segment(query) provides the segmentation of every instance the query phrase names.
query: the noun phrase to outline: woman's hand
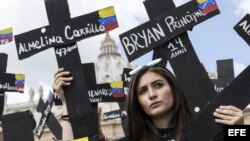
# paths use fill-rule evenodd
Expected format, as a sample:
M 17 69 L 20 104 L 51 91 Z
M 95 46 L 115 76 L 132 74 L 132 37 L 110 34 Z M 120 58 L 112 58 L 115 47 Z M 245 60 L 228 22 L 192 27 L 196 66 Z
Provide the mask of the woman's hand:
M 52 87 L 54 91 L 55 92 L 59 95 L 62 100 L 64 99 L 64 95 L 63 86 L 68 86 L 70 85 L 72 80 L 74 80 L 72 79 L 74 78 L 69 76 L 70 72 L 68 71 L 64 71 L 64 68 L 59 68 L 61 69 L 58 69 L 54 75 L 54 79 Z
M 239 125 L 243 124 L 243 111 L 240 109 L 234 106 L 230 105 L 231 106 L 221 106 L 215 110 L 214 114 L 212 114 L 216 117 L 215 122 L 227 125 Z

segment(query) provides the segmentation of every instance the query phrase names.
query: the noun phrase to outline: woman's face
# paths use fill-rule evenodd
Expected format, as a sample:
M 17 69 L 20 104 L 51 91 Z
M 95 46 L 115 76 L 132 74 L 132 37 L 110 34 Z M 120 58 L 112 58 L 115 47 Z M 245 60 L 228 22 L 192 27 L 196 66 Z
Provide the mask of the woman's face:
M 146 114 L 150 116 L 152 118 L 162 116 L 166 116 L 167 114 L 171 114 L 171 109 L 174 103 L 172 92 L 171 88 L 168 82 L 160 75 L 153 72 L 147 72 L 139 79 L 139 83 L 137 87 L 137 94 L 139 102 Z

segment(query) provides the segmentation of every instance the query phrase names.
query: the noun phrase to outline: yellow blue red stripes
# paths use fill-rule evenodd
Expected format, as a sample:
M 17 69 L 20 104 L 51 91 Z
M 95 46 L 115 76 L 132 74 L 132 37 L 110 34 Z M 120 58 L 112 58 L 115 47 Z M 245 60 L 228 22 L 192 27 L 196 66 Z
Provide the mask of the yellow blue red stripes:
M 10 27 L 3 30 L 0 30 L 0 44 L 4 44 L 12 41 L 13 39 L 12 27 Z
M 98 12 L 100 19 L 99 17 L 98 21 L 100 24 L 101 25 L 105 27 L 105 30 L 106 32 L 117 27 L 118 27 L 118 23 L 117 20 L 113 6 L 111 6 L 106 8 L 105 8 L 98 11 Z
M 24 87 L 24 75 L 22 74 L 16 74 L 15 77 L 16 81 L 15 79 L 15 87 L 19 89 L 23 89 Z
M 112 89 L 112 97 L 119 98 L 124 97 L 124 94 L 123 81 L 117 81 L 119 82 L 114 82 L 110 83 L 110 85 Z
M 203 13 L 209 13 L 214 11 L 218 9 L 218 7 L 215 0 L 197 0 L 199 8 L 200 9 L 201 9 Z

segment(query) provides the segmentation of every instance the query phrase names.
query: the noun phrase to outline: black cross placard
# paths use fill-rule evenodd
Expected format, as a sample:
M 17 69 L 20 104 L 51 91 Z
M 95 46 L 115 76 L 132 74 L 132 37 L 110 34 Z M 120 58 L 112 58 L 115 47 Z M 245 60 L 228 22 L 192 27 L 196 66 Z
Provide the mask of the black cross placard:
M 35 141 L 34 139 L 33 130 L 36 126 L 36 122 L 32 113 L 30 110 L 26 110 L 26 111 L 19 112 L 8 114 L 2 116 L 2 129 L 3 137 L 4 141 L 15 141 L 19 140 L 22 141 Z
M 103 119 L 105 120 L 109 120 L 119 118 L 123 118 L 127 116 L 127 114 L 126 110 L 114 110 L 116 111 L 107 112 L 103 114 Z
M 212 82 L 214 86 L 215 91 L 218 93 L 222 92 L 223 91 L 225 87 L 227 87 L 230 82 L 231 84 L 231 81 L 235 78 L 234 76 L 234 72 L 233 59 L 227 59 L 225 60 L 217 60 L 217 68 L 218 78 L 216 79 L 211 79 Z
M 23 59 L 49 48 L 54 46 L 56 56 L 59 68 L 63 67 L 66 70 L 70 71 L 71 75 L 74 79 L 72 82 L 70 87 L 64 87 L 64 93 L 66 102 L 69 116 L 73 131 L 74 137 L 75 139 L 80 138 L 87 136 L 91 137 L 94 136 L 98 136 L 98 123 L 97 106 L 90 103 L 88 95 L 87 85 L 86 78 L 83 71 L 80 57 L 78 49 L 76 42 L 85 38 L 101 34 L 118 27 L 118 25 L 113 6 L 109 7 L 81 16 L 71 19 L 67 0 L 45 0 L 45 4 L 48 17 L 49 25 L 15 36 L 17 51 L 19 59 Z
M 20 59 L 24 59 L 49 48 L 58 46 L 63 45 L 74 42 L 79 41 L 86 38 L 104 33 L 117 27 L 118 25 L 115 14 L 114 9 L 112 6 L 81 16 L 77 17 L 71 19 L 70 17 L 69 8 L 63 9 L 64 7 L 60 5 L 67 4 L 67 1 L 61 2 L 63 4 L 56 5 L 58 1 L 56 0 L 49 0 L 46 2 L 45 0 L 46 7 L 47 9 L 51 8 L 54 11 L 47 11 L 49 22 L 52 24 L 24 33 L 15 36 L 15 39 L 18 57 Z M 69 49 L 61 52 L 62 55 L 66 53 Z M 56 8 L 60 11 L 55 11 Z
M 124 71 L 122 75 L 122 81 L 117 82 L 113 82 L 101 84 L 97 84 L 96 79 L 95 68 L 94 63 L 84 63 L 86 64 L 82 64 L 83 71 L 85 76 L 88 87 L 89 98 L 91 102 L 92 106 L 94 106 L 94 104 L 97 108 L 97 104 L 100 102 L 118 102 L 118 104 L 120 108 L 123 112 L 122 113 L 122 125 L 123 131 L 127 131 L 127 127 L 126 120 L 125 115 L 126 117 L 125 110 L 125 103 L 126 95 L 124 95 L 125 88 L 130 80 L 129 71 L 132 69 L 124 69 Z M 96 89 L 98 91 L 99 89 L 100 93 L 97 93 L 98 95 L 91 96 L 93 91 L 96 92 Z M 122 90 L 124 92 L 115 94 L 115 92 L 121 92 L 121 88 Z M 103 95 L 108 91 L 109 91 L 109 95 Z M 117 91 L 114 89 L 118 88 L 119 90 Z M 109 113 L 112 114 L 113 110 Z M 113 84 L 113 85 L 110 84 L 114 83 Z M 125 132 L 124 132 L 125 134 L 127 133 Z M 126 77 L 127 75 L 127 79 Z M 112 88 L 113 86 L 113 90 Z
M 7 68 L 7 65 L 8 55 L 4 53 L 0 53 L 0 62 L 1 60 L 0 67 L 0 73 L 5 73 Z
M 91 103 L 106 102 L 114 102 L 125 101 L 125 99 L 124 86 L 122 81 L 118 81 L 116 82 L 107 83 L 92 85 L 88 85 L 88 92 L 90 100 Z
M 116 101 L 114 102 L 118 102 L 119 109 L 117 110 L 112 111 L 104 113 L 103 112 L 103 116 L 104 120 L 110 120 L 118 118 L 121 118 L 122 128 L 126 137 L 127 133 L 127 119 L 126 104 L 125 99 L 126 101 L 126 95 L 123 96 L 125 97 L 121 99 L 123 100 Z M 126 87 L 127 88 L 129 84 L 130 79 L 131 81 L 131 75 L 130 77 L 129 72 L 133 69 L 128 68 L 124 68 L 123 71 L 122 75 L 121 75 L 123 84 L 124 86 L 124 92 Z
M 234 30 L 247 42 L 250 47 L 250 14 L 246 14 L 246 16 L 241 20 L 240 20 L 239 24 L 238 22 L 236 26 L 235 24 Z
M 83 71 L 83 73 L 87 82 L 88 82 L 88 85 L 94 85 L 96 84 L 96 80 L 95 69 L 94 63 L 83 63 L 85 64 L 81 64 L 81 67 Z M 55 101 L 55 105 L 62 105 L 62 101 L 61 101 L 59 96 L 55 96 L 54 103 Z M 93 107 L 93 102 L 92 105 Z
M 94 63 L 88 63 L 82 65 L 86 79 L 86 80 L 88 83 L 88 91 L 90 100 L 92 104 L 96 104 L 100 102 L 118 102 L 118 104 L 121 110 L 124 111 L 125 107 L 125 101 L 126 97 L 125 92 L 125 88 L 130 80 L 129 72 L 131 69 L 124 68 L 124 71 L 122 75 L 122 81 L 112 82 L 108 83 L 98 84 L 96 82 L 96 77 L 95 72 Z M 122 122 L 123 130 L 126 123 Z M 124 76 L 127 76 L 127 78 L 124 78 Z M 112 111 L 109 113 L 112 114 Z M 108 95 L 106 95 L 107 93 L 108 91 Z M 124 73 L 126 72 L 127 74 Z M 97 92 L 96 94 L 94 93 Z
M 241 109 L 244 109 L 250 102 L 250 66 L 249 66 L 230 83 L 228 87 L 227 87 L 217 96 L 212 100 L 210 102 L 207 107 L 196 116 L 196 117 L 192 118 L 184 128 L 183 133 L 187 136 L 188 140 L 193 141 L 209 141 L 211 140 L 218 134 L 223 131 L 223 126 L 224 125 L 215 123 L 213 113 L 217 107 L 218 108 L 221 105 L 233 105 Z
M 216 93 L 205 69 L 201 64 L 195 52 L 186 32 L 173 39 L 167 42 L 156 48 L 155 47 L 153 59 L 160 56 L 164 61 L 165 66 L 168 59 L 171 66 L 178 81 L 189 103 L 194 114 L 195 114 L 204 108 L 208 101 L 214 97 Z M 150 19 L 152 19 L 171 9 L 175 8 L 173 1 L 167 0 L 161 0 L 155 1 L 151 0 L 147 0 L 143 2 L 145 6 Z M 164 6 L 168 4 L 168 7 Z
M 0 113 L 2 122 L 3 130 L 3 136 L 5 140 L 21 140 L 23 139 L 29 141 L 34 141 L 34 138 L 32 132 L 32 126 L 34 125 L 29 126 L 31 122 L 28 120 L 34 120 L 33 117 L 32 112 L 28 111 L 21 113 L 16 113 L 5 115 L 2 117 L 4 106 L 4 100 L 5 92 L 19 92 L 23 93 L 24 89 L 24 75 L 22 74 L 14 74 L 6 73 L 8 55 L 4 53 L 0 53 L 0 62 L 1 60 L 0 67 L 0 95 L 1 93 L 0 100 Z M 23 130 L 19 132 L 16 136 L 11 133 L 15 132 L 19 129 Z M 24 124 L 22 123 L 26 123 L 26 130 L 22 129 Z
M 167 11 L 145 23 L 126 32 L 120 35 L 120 39 L 125 52 L 129 61 L 132 61 L 136 59 L 146 53 L 161 45 L 193 27 L 194 26 L 218 14 L 219 14 L 219 10 L 215 1 L 216 0 L 210 0 L 206 3 L 200 3 L 195 0 L 193 0 L 177 8 Z
M 131 79 L 131 75 L 130 77 L 129 72 L 133 70 L 133 69 L 128 68 L 124 68 L 123 70 L 122 77 L 122 81 L 124 82 L 124 86 L 127 87 L 128 87 L 129 83 Z
M 7 65 L 7 63 L 8 55 L 4 53 L 0 53 L 0 62 L 1 60 L 0 67 L 0 101 L 0 115 L 2 115 L 4 107 L 4 98 L 5 92 L 18 92 L 22 93 L 24 92 L 25 76 L 24 74 L 16 74 L 6 73 Z
M 54 95 L 51 91 L 49 95 L 49 96 L 45 104 L 43 100 L 43 99 L 40 98 L 37 106 L 37 110 L 39 113 L 40 111 L 42 115 L 40 121 L 38 125 L 35 133 L 38 137 L 40 139 L 43 133 L 46 124 L 48 126 L 51 131 L 59 141 L 60 140 L 62 139 L 62 128 L 60 124 L 56 118 L 51 112 L 52 106 L 53 106 L 54 98 L 55 93 Z
M 117 118 L 121 118 L 122 126 L 125 136 L 127 136 L 127 120 L 126 116 L 127 118 L 126 106 L 126 102 L 118 102 L 119 109 L 117 110 L 108 112 L 103 114 L 104 120 L 108 120 Z M 133 69 L 128 68 L 124 68 L 123 71 L 122 76 L 122 80 L 124 83 L 124 88 L 126 88 L 127 88 L 131 79 L 131 75 L 130 77 L 129 72 Z M 125 94 L 125 98 L 126 100 L 126 96 Z M 125 90 L 127 89 L 123 89 Z M 126 94 L 126 91 L 125 92 Z
M 118 118 L 121 118 L 122 128 L 124 132 L 125 136 L 127 136 L 127 115 L 126 106 L 125 108 L 126 103 L 124 102 L 118 102 L 119 108 L 120 109 L 104 113 L 103 114 L 103 119 L 106 120 L 110 120 Z
M 0 58 L 1 62 L 0 69 L 0 92 L 18 92 L 22 93 L 24 92 L 24 88 L 25 76 L 24 74 L 18 74 L 6 73 L 7 63 L 7 61 L 8 55 L 4 53 L 0 53 Z
M 8 55 L 3 53 L 0 53 L 0 62 L 1 60 L 0 67 L 0 73 L 3 74 L 6 72 L 7 67 L 7 63 Z M 5 92 L 4 91 L 0 91 L 0 115 L 4 114 L 3 113 L 4 106 L 4 102 L 5 98 L 4 99 L 5 95 Z
M 24 91 L 24 80 L 25 82 L 24 78 L 25 78 L 24 74 L 18 74 L 4 73 L 0 73 L 0 91 L 11 92 L 18 92 L 23 93 Z
M 103 114 L 104 120 L 116 119 L 117 118 L 122 118 L 122 125 L 124 132 L 127 127 L 125 120 L 126 120 L 125 117 L 127 116 L 126 107 L 125 108 L 126 104 L 125 102 L 126 98 L 126 96 L 125 94 L 124 101 L 118 101 L 119 109 L 120 110 L 118 110 L 107 112 Z M 123 83 L 124 81 L 124 88 L 127 88 L 129 85 L 129 83 L 131 79 L 131 75 L 129 75 L 129 72 L 134 69 L 127 68 L 124 68 L 123 71 L 122 75 L 121 73 L 122 81 Z

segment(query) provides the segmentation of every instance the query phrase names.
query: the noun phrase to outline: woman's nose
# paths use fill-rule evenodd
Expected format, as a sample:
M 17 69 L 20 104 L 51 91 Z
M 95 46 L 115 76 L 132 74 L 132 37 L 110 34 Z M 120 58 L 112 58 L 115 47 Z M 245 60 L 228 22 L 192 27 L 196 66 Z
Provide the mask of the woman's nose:
M 156 98 L 156 96 L 157 96 L 155 91 L 153 90 L 155 89 L 149 88 L 149 98 L 152 99 Z

